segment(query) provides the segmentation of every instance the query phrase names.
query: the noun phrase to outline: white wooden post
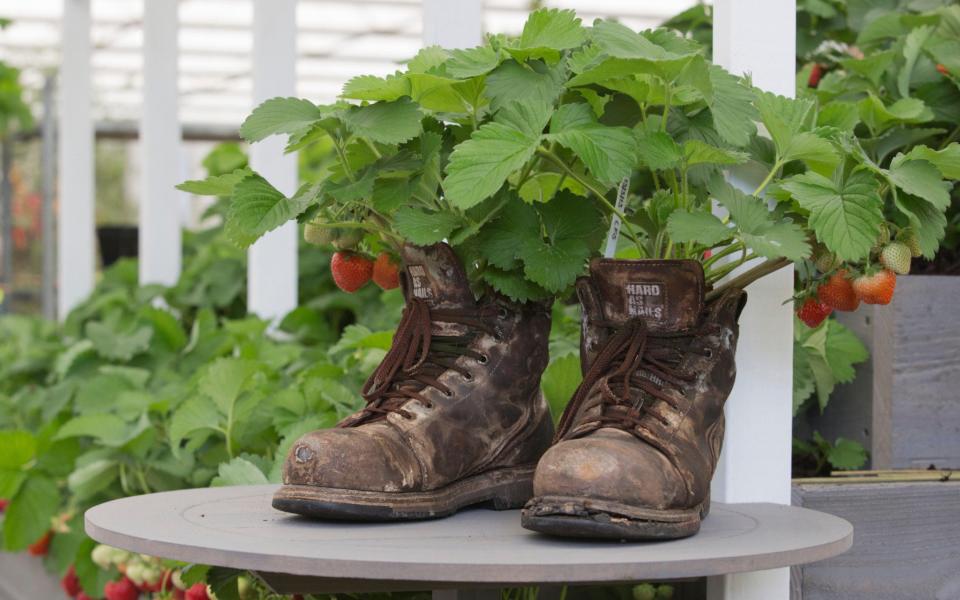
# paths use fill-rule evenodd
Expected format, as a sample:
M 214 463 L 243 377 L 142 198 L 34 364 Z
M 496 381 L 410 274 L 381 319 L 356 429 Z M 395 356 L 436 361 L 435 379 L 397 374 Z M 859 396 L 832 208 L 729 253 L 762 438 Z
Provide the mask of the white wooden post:
M 737 357 L 738 379 L 726 407 L 726 438 L 712 489 L 712 499 L 723 502 L 759 502 L 790 503 L 792 415 L 792 355 L 793 321 L 791 304 L 783 302 L 793 294 L 793 268 L 785 268 L 748 287 L 749 300 L 741 321 L 741 332 Z M 714 4 L 714 61 L 733 72 L 751 74 L 755 86 L 783 95 L 793 96 L 795 85 L 795 0 L 717 0 Z M 785 600 L 789 598 L 789 568 L 709 578 L 707 597 L 711 600 Z
M 445 48 L 466 48 L 480 45 L 482 40 L 483 2 L 479 0 L 422 0 L 423 19 L 422 36 L 424 46 L 439 45 Z
M 272 97 L 296 95 L 296 0 L 254 0 L 252 73 L 254 106 Z M 264 236 L 248 250 L 248 311 L 266 319 L 277 321 L 297 305 L 298 286 L 297 223 L 290 222 Z M 289 196 L 297 190 L 297 162 L 295 154 L 283 155 L 284 141 L 277 135 L 252 145 L 250 152 L 251 166 L 268 180 L 280 191 Z
M 58 147 L 59 177 L 58 260 L 58 316 L 62 319 L 92 291 L 94 282 L 94 141 L 94 129 L 91 111 L 91 30 L 90 0 L 64 0 L 62 20 L 62 42 L 60 67 Z
M 445 48 L 468 48 L 482 44 L 483 0 L 422 0 L 422 39 L 424 46 L 438 45 Z M 486 600 L 502 597 L 499 589 L 488 590 L 433 590 L 432 600 Z
M 181 245 L 180 192 L 173 187 L 181 180 L 181 132 L 178 112 L 178 0 L 152 0 L 144 3 L 143 25 L 144 29 L 143 56 L 143 94 L 140 136 L 142 163 L 142 190 L 139 214 L 139 279 L 142 284 L 153 283 L 172 285 L 176 283 L 181 270 Z

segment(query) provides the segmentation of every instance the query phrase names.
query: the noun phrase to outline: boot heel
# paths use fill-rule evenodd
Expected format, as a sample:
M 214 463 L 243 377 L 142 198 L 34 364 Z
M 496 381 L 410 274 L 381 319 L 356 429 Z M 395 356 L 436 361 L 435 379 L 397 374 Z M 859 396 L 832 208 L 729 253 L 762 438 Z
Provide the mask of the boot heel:
M 709 490 L 701 506 L 700 517 L 701 521 L 708 516 L 710 511 L 711 503 L 711 495 Z

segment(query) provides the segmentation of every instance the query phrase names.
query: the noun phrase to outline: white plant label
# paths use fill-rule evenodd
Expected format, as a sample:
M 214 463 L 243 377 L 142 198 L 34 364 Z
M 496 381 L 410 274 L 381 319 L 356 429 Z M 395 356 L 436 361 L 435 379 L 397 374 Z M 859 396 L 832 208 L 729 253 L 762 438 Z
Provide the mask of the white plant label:
M 615 214 L 612 217 L 610 226 L 603 255 L 606 259 L 614 256 L 617 248 L 621 224 L 621 220 L 619 216 Z M 629 178 L 623 178 L 619 185 L 615 205 L 619 213 L 623 213 L 625 208 L 626 200 L 629 188 Z

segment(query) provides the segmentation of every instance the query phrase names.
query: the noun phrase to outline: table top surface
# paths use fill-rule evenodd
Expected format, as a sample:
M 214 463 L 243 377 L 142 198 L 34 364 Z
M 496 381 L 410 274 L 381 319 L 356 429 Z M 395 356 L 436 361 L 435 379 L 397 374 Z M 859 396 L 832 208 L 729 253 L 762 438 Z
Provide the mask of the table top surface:
M 803 508 L 771 504 L 714 504 L 698 535 L 686 539 L 646 543 L 618 543 L 551 538 L 520 528 L 519 511 L 466 510 L 446 519 L 400 523 L 348 523 L 311 520 L 274 510 L 269 502 L 276 485 L 261 485 L 182 490 L 125 498 L 98 505 L 86 512 L 86 531 L 94 540 L 131 551 L 184 561 L 265 572 L 369 581 L 434 581 L 500 583 L 599 582 L 704 576 L 767 569 L 817 561 L 842 553 L 852 545 L 853 526 L 841 518 Z

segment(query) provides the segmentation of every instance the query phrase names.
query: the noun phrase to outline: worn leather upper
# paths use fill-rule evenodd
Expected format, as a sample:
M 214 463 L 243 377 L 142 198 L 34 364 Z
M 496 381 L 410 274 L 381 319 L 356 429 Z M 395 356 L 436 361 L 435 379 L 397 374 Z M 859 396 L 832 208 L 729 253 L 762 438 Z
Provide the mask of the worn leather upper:
M 403 250 L 404 270 L 400 277 L 407 302 L 424 301 L 432 311 L 465 309 L 483 314 L 489 333 L 460 323 L 431 322 L 433 336 L 475 334 L 468 348 L 481 357 L 460 356 L 455 363 L 469 375 L 447 369 L 436 378 L 449 392 L 449 396 L 436 387 L 407 383 L 424 401 L 412 399 L 403 403 L 403 413 L 373 414 L 363 409 L 344 420 L 337 428 L 309 433 L 294 443 L 283 470 L 283 483 L 380 492 L 404 492 L 434 490 L 471 475 L 504 466 L 534 465 L 551 442 L 553 427 L 548 408 L 539 391 L 540 377 L 547 364 L 547 343 L 550 326 L 550 313 L 542 303 L 515 304 L 503 298 L 487 296 L 475 301 L 461 264 L 447 244 L 425 247 L 408 246 Z
M 737 320 L 747 295 L 736 289 L 706 304 L 703 271 L 698 261 L 655 261 L 594 259 L 589 277 L 580 278 L 576 287 L 583 306 L 582 353 L 583 372 L 588 375 L 595 361 L 611 357 L 606 345 L 619 343 L 627 349 L 644 348 L 638 355 L 628 353 L 637 367 L 623 366 L 623 355 L 612 359 L 609 367 L 601 369 L 608 374 L 620 367 L 631 373 L 626 401 L 609 401 L 622 395 L 622 379 L 600 376 L 583 390 L 579 406 L 570 405 L 561 422 L 558 442 L 542 457 L 534 481 L 535 495 L 595 498 L 655 509 L 691 508 L 700 504 L 707 495 L 720 450 L 724 431 L 723 406 L 734 384 Z M 623 415 L 622 424 L 611 423 Z M 625 327 L 634 333 L 626 337 Z

